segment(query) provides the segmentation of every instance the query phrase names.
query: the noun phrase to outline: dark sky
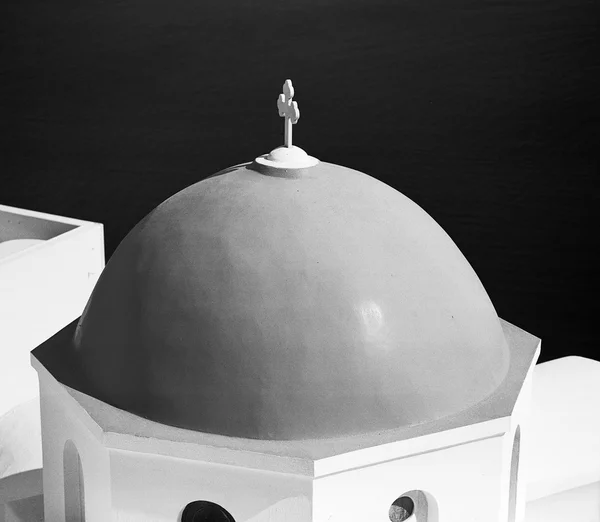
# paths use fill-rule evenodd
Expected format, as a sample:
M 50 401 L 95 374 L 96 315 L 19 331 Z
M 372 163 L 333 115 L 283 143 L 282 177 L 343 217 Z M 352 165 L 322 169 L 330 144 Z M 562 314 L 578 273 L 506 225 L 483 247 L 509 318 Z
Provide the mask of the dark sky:
M 598 261 L 598 146 L 600 142 L 600 87 L 599 4 L 594 0 L 377 0 L 215 1 L 167 0 L 78 1 L 5 0 L 0 8 L 1 46 L 0 104 L 2 132 L 0 202 L 105 223 L 107 254 L 111 254 L 128 230 L 150 210 L 173 193 L 229 165 L 250 160 L 280 144 L 282 125 L 274 105 L 284 79 L 293 78 L 302 118 L 294 130 L 296 143 L 318 158 L 361 170 L 393 186 L 422 206 L 450 234 L 479 274 L 500 316 L 542 338 L 542 361 L 573 353 L 600 359 L 595 321 L 599 286 L 595 283 Z

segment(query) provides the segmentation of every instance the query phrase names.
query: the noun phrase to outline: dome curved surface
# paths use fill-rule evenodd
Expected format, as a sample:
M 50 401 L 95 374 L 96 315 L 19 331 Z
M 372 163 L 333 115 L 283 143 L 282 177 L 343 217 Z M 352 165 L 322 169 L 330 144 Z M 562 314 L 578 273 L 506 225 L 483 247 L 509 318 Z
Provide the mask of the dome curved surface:
M 109 260 L 77 326 L 74 344 L 89 394 L 115 406 L 165 424 L 236 437 L 285 440 L 343 436 L 410 425 L 435 420 L 466 409 L 491 394 L 503 380 L 508 369 L 509 353 L 497 315 L 478 277 L 452 240 L 426 212 L 398 191 L 360 172 L 326 163 L 296 172 L 259 169 L 255 163 L 234 167 L 184 189 L 157 207 L 130 232 Z

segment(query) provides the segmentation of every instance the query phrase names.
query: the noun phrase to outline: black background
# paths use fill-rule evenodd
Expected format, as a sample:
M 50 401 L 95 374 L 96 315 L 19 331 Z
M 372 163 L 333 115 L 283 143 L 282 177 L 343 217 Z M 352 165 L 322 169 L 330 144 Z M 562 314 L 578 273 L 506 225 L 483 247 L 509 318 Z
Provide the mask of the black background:
M 173 193 L 225 167 L 252 159 L 281 144 L 282 124 L 274 105 L 284 79 L 292 77 L 302 116 L 294 130 L 295 142 L 317 158 L 361 170 L 393 186 L 422 206 L 450 234 L 479 274 L 500 316 L 542 338 L 542 361 L 574 353 L 600 359 L 595 323 L 598 235 L 598 150 L 600 146 L 600 99 L 599 4 L 594 0 L 302 0 L 298 1 L 128 0 L 110 2 L 94 0 L 4 1 L 0 10 L 2 34 L 0 92 L 2 119 L 0 201 L 5 204 L 105 223 L 107 256 L 146 213 Z

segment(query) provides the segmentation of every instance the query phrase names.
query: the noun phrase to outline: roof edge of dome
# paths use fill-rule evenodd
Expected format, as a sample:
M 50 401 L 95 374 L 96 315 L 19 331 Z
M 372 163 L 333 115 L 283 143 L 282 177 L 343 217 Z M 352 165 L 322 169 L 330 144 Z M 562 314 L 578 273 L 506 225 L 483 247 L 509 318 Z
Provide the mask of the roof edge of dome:
M 510 351 L 510 368 L 505 378 L 492 394 L 471 407 L 443 418 L 418 424 L 380 431 L 367 431 L 356 435 L 315 439 L 283 440 L 249 439 L 202 432 L 171 426 L 150 420 L 110 405 L 96 398 L 83 386 L 76 366 L 69 364 L 69 357 L 73 352 L 73 339 L 77 319 L 32 351 L 33 364 L 40 363 L 56 381 L 60 382 L 103 431 L 112 433 L 117 437 L 133 437 L 135 441 L 157 439 L 176 444 L 182 443 L 188 447 L 190 443 L 203 448 L 220 448 L 215 458 L 223 458 L 222 450 L 239 451 L 290 459 L 302 458 L 313 461 L 378 445 L 404 441 L 414 438 L 455 429 L 487 425 L 487 429 L 499 434 L 508 429 L 508 424 L 503 421 L 510 417 L 521 390 L 537 361 L 540 351 L 540 339 L 500 318 L 501 325 Z M 501 422 L 492 425 L 486 424 L 491 421 Z M 181 451 L 175 445 L 172 451 Z

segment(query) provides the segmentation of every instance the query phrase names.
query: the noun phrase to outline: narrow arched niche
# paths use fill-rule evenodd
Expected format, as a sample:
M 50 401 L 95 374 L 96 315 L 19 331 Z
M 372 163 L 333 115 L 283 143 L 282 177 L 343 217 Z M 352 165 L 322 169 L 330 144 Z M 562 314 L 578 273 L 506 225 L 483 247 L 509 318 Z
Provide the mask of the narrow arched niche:
M 390 522 L 438 522 L 438 510 L 437 503 L 431 494 L 421 490 L 412 490 L 404 493 L 391 504 L 389 511 L 389 516 Z
M 510 475 L 509 495 L 508 518 L 508 522 L 516 522 L 517 504 L 517 492 L 519 468 L 520 442 L 520 424 L 516 429 L 513 442 L 511 462 Z
M 63 458 L 63 473 L 65 512 L 65 522 L 85 522 L 85 499 L 84 476 L 80 455 L 73 441 L 67 440 L 64 447 Z
M 235 520 L 227 510 L 221 506 L 215 503 L 202 500 L 198 500 L 187 504 L 182 513 L 181 522 L 235 522 Z

